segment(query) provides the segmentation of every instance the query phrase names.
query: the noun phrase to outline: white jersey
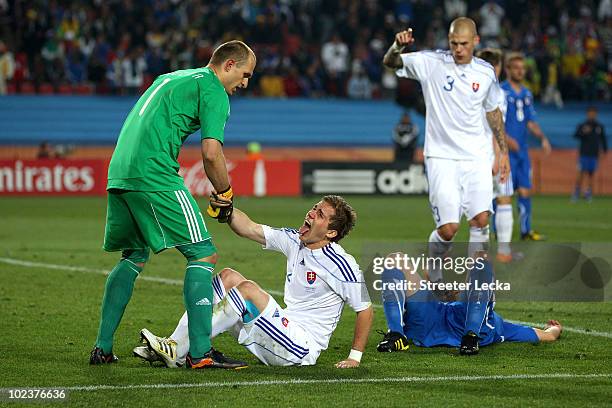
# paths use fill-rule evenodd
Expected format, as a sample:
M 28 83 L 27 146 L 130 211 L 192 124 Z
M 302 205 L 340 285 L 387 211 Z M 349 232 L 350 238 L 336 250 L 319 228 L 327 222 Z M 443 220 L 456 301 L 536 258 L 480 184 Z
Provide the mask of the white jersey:
M 424 51 L 401 54 L 404 67 L 396 71 L 397 76 L 417 79 L 421 84 L 426 105 L 426 124 L 424 154 L 427 157 L 433 157 L 458 160 L 488 160 L 491 139 L 486 135 L 482 118 L 483 108 L 487 113 L 498 107 L 499 94 L 502 90 L 497 86 L 493 86 L 497 81 L 493 67 L 482 59 L 474 57 L 469 64 L 460 65 L 456 64 L 450 51 L 437 50 L 439 51 Z
M 319 350 L 326 350 L 332 333 L 337 325 L 345 302 L 356 312 L 367 309 L 371 304 L 362 273 L 354 258 L 345 252 L 341 246 L 335 243 L 331 243 L 320 249 L 312 250 L 307 248 L 300 242 L 297 230 L 286 228 L 278 229 L 263 225 L 266 243 L 263 248 L 282 252 L 287 258 L 287 269 L 284 292 L 285 312 L 291 325 L 292 320 L 303 328 L 312 338 Z

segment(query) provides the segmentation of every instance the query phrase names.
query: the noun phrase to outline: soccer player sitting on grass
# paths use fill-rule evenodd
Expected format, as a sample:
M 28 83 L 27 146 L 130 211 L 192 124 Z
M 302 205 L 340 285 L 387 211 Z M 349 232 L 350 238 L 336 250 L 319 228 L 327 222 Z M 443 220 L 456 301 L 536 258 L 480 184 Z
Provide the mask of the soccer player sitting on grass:
M 287 258 L 284 295 L 285 310 L 258 285 L 234 270 L 225 268 L 213 278 L 214 306 L 211 338 L 228 331 L 264 364 L 277 366 L 314 365 L 322 351 L 326 349 L 346 302 L 357 313 L 352 348 L 348 358 L 335 364 L 337 368 L 349 368 L 359 366 L 362 353 L 365 349 L 372 321 L 373 311 L 362 274 L 354 258 L 337 244 L 354 226 L 357 214 L 341 196 L 326 196 L 308 211 L 302 226 L 298 230 L 286 228 L 279 229 L 256 223 L 240 210 L 234 209 L 229 225 L 236 234 L 262 244 L 264 248 L 283 253 Z M 146 345 L 134 348 L 135 355 L 151 362 L 161 360 L 169 367 L 178 367 L 184 364 L 189 349 L 188 318 L 185 312 L 170 338 L 159 338 L 145 328 L 140 333 Z
M 491 263 L 483 260 L 481 268 L 475 267 L 470 271 L 466 282 L 462 282 L 467 288 L 458 294 L 459 301 L 447 302 L 439 301 L 431 289 L 419 290 L 423 282 L 418 273 L 413 273 L 409 270 L 385 269 L 382 275 L 383 288 L 382 293 L 383 304 L 388 330 L 383 339 L 377 346 L 377 350 L 381 352 L 403 351 L 408 349 L 408 339 L 418 346 L 427 347 L 441 346 L 458 347 L 461 355 L 473 355 L 479 353 L 479 347 L 502 342 L 553 342 L 561 336 L 562 326 L 558 321 L 550 320 L 544 330 L 515 324 L 504 321 L 501 316 L 494 311 L 495 300 L 494 291 L 483 283 L 495 283 Z

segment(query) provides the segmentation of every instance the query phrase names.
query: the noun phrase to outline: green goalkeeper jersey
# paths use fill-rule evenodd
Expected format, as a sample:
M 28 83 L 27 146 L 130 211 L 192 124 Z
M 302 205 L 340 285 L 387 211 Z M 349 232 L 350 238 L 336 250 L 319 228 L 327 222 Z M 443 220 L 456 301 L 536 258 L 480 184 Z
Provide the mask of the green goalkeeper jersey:
M 180 149 L 188 136 L 201 128 L 201 138 L 212 138 L 224 143 L 224 128 L 230 113 L 229 98 L 223 86 L 211 68 L 199 68 L 197 69 L 181 70 L 159 76 L 140 98 L 129 114 L 123 125 L 109 166 L 107 189 L 120 189 L 138 191 L 169 191 L 185 189 L 183 179 L 178 173 L 179 165 L 177 160 Z

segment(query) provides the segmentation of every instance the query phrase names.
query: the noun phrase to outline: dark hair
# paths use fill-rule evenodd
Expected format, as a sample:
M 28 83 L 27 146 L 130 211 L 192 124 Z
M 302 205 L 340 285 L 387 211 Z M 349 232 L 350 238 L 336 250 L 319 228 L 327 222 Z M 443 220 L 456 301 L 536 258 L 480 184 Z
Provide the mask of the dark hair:
M 482 59 L 494 66 L 500 64 L 502 60 L 502 51 L 498 49 L 490 48 L 484 48 L 486 49 L 479 50 L 476 55 L 477 57 Z
M 210 64 L 216 65 L 220 65 L 229 59 L 234 59 L 238 65 L 241 65 L 247 61 L 251 55 L 255 60 L 255 56 L 253 52 L 244 42 L 237 40 L 233 40 L 222 44 L 215 49 L 210 60 Z
M 323 201 L 331 205 L 334 210 L 334 216 L 331 217 L 328 229 L 337 231 L 337 235 L 330 240 L 333 242 L 337 242 L 347 235 L 355 226 L 357 215 L 355 211 L 342 196 L 335 195 L 327 195 L 323 197 Z

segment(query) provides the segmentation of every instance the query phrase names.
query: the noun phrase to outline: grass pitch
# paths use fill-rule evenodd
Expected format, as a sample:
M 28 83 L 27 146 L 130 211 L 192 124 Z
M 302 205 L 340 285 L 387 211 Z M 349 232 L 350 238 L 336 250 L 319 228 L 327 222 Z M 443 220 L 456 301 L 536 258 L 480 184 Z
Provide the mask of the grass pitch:
M 554 317 L 570 328 L 586 329 L 586 333 L 565 332 L 560 342 L 551 345 L 503 344 L 483 348 L 480 355 L 470 358 L 460 357 L 454 348 L 425 349 L 412 346 L 408 352 L 383 355 L 374 350 L 380 335 L 373 331 L 360 368 L 352 371 L 334 369 L 333 364 L 346 357 L 351 347 L 354 313 L 347 308 L 329 346 L 314 367 L 277 368 L 264 366 L 226 334 L 214 340 L 215 346 L 230 355 L 248 361 L 252 366 L 239 372 L 154 368 L 131 356 L 131 349 L 138 344 L 138 332 L 143 326 L 162 336 L 170 334 L 183 311 L 181 284 L 140 279 L 115 338 L 115 351 L 121 361 L 113 366 L 89 367 L 87 358 L 95 339 L 105 278 L 102 272 L 112 269 L 118 256 L 101 251 L 106 203 L 105 198 L 5 198 L 0 199 L 0 307 L 0 387 L 70 387 L 68 402 L 70 406 L 268 406 L 275 404 L 286 406 L 429 406 L 536 405 L 591 406 L 612 404 L 612 303 L 544 303 L 510 302 L 497 304 L 497 311 L 506 318 L 537 323 Z M 425 241 L 433 226 L 426 198 L 348 197 L 359 214 L 357 227 L 342 243 L 358 260 L 365 241 Z M 591 204 L 570 205 L 566 197 L 537 197 L 534 201 L 534 226 L 558 242 L 612 242 L 612 198 L 598 198 Z M 269 290 L 282 292 L 285 272 L 284 256 L 261 250 L 257 244 L 234 236 L 226 226 L 208 222 L 221 256 L 219 267 L 231 266 Z M 275 226 L 297 226 L 316 198 L 278 198 L 256 199 L 238 198 L 237 206 L 247 212 L 254 220 Z M 176 250 L 153 256 L 143 275 L 181 282 L 184 272 L 184 259 Z M 377 308 L 373 329 L 385 329 L 383 312 Z M 458 239 L 466 239 L 465 227 Z

